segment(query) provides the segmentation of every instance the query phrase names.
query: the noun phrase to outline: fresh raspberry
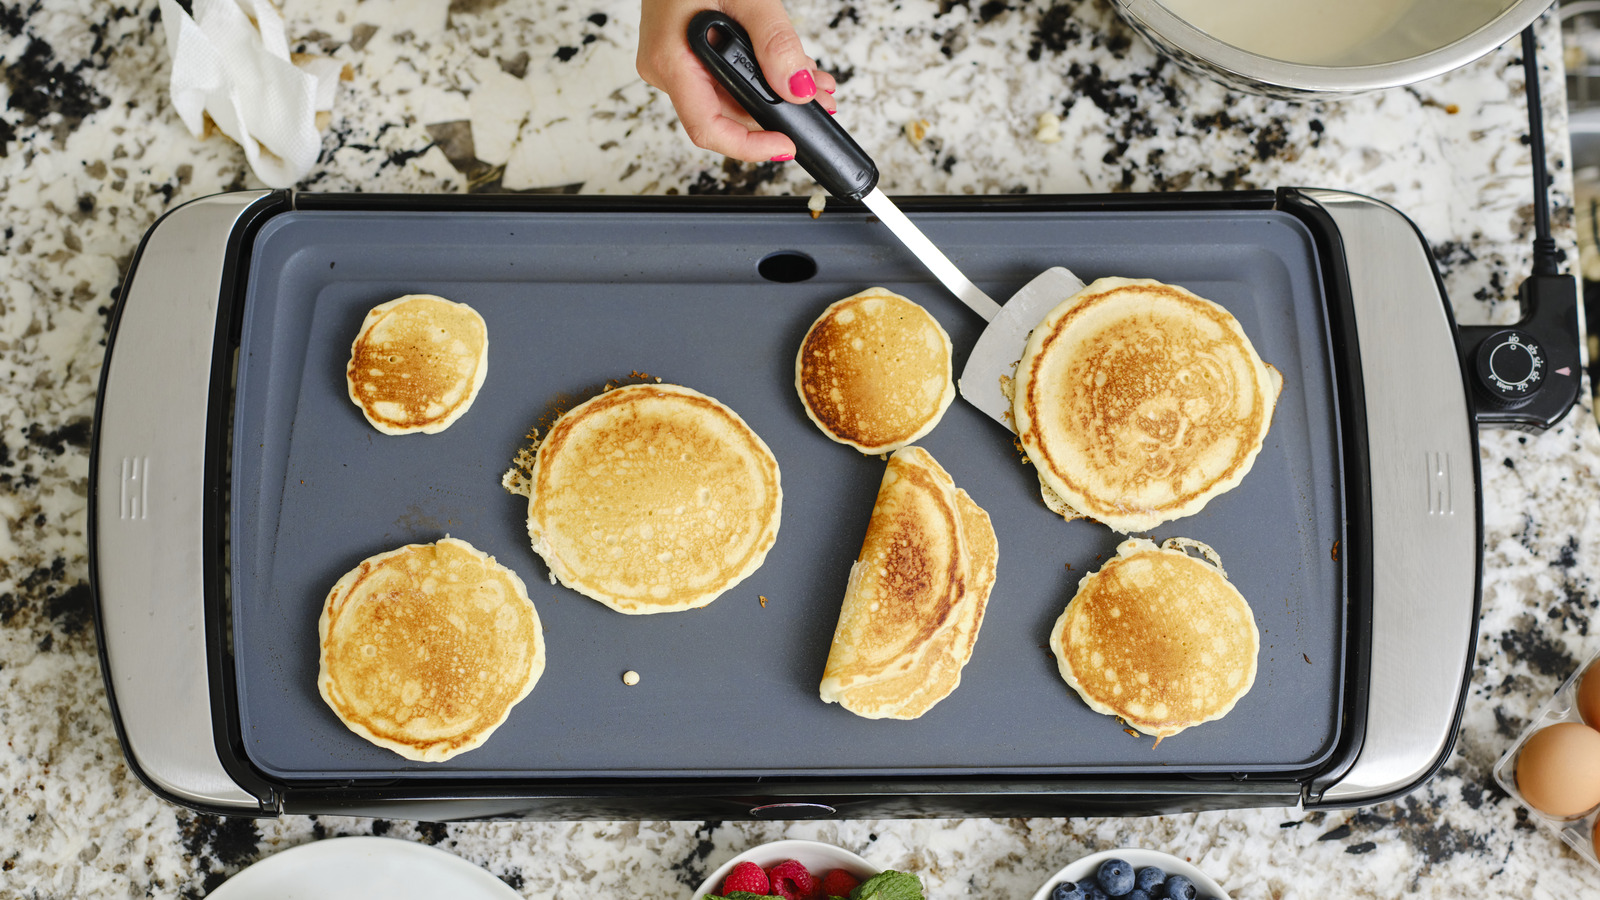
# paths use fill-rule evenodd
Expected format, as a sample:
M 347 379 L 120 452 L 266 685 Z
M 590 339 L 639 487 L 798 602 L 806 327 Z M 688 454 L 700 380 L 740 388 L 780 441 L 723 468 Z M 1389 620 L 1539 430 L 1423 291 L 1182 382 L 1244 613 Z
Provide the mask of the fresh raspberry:
M 782 862 L 766 871 L 771 883 L 771 895 L 782 897 L 786 900 L 810 900 L 818 887 L 817 879 L 799 861 L 791 859 Z
M 829 897 L 849 897 L 851 892 L 861 883 L 859 879 L 841 868 L 828 871 L 822 880 L 823 893 Z
M 767 874 L 758 864 L 748 861 L 737 863 L 725 879 L 720 893 L 724 895 L 739 891 L 745 891 L 764 896 L 769 894 L 770 884 Z

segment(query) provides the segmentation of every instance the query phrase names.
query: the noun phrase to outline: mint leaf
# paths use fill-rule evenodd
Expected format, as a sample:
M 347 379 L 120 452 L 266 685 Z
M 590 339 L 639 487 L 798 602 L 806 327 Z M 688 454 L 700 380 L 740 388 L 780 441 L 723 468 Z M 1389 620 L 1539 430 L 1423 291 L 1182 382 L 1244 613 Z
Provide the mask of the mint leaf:
M 889 870 L 881 873 L 865 881 L 852 891 L 850 900 L 924 900 L 923 888 L 919 879 L 916 875 Z

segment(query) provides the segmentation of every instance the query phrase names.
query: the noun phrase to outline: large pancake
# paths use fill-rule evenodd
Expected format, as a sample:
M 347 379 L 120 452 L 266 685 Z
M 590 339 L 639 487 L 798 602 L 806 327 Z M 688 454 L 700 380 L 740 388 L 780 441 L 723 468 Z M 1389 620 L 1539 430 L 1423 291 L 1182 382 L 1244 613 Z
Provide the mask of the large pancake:
M 1221 567 L 1190 556 L 1183 548 L 1196 546 L 1215 561 L 1211 548 L 1186 539 L 1170 539 L 1161 546 L 1136 537 L 1122 542 L 1117 556 L 1086 577 L 1053 628 L 1050 641 L 1062 678 L 1097 712 L 1117 716 L 1139 732 L 1163 738 L 1227 714 L 1254 684 L 1260 637 L 1248 601 L 1231 585 Z
M 819 692 L 820 696 L 866 718 L 916 719 L 955 690 L 973 650 L 996 575 L 998 547 L 989 517 L 923 448 L 908 446 L 890 456 L 858 560 L 853 565 Z
M 385 434 L 436 433 L 448 428 L 470 407 L 485 379 L 487 370 L 487 327 L 481 316 L 471 307 L 432 295 L 414 294 L 383 303 L 369 311 L 353 344 L 346 374 L 348 394 L 373 426 Z
M 344 724 L 361 737 L 415 761 L 439 762 L 481 745 L 537 683 L 546 663 L 541 623 L 518 575 L 464 541 L 446 537 L 435 544 L 414 544 L 370 557 L 340 579 L 328 594 L 319 623 L 319 693 Z
M 936 320 L 916 303 L 878 286 L 831 304 L 811 326 L 796 357 L 796 387 L 808 416 L 832 439 L 871 455 L 889 452 L 912 443 L 934 428 L 955 396 L 950 338 Z
M 1069 508 L 1124 533 L 1148 530 L 1160 523 L 1196 513 L 1211 499 L 1237 485 L 1250 470 L 1267 434 L 1282 380 L 1277 371 L 1262 362 L 1236 319 L 1222 307 L 1178 287 L 1154 281 L 1102 277 L 1056 307 L 1032 333 L 1017 369 L 1012 407 L 1019 440 L 1038 473 L 1048 501 L 1051 491 Z
M 528 527 L 532 544 L 561 583 L 622 613 L 641 614 L 686 610 L 703 606 L 756 571 L 775 542 L 781 514 L 782 494 L 778 464 L 767 445 L 736 413 L 713 398 L 679 385 L 645 384 L 614 388 L 562 414 L 539 445 L 530 477 Z

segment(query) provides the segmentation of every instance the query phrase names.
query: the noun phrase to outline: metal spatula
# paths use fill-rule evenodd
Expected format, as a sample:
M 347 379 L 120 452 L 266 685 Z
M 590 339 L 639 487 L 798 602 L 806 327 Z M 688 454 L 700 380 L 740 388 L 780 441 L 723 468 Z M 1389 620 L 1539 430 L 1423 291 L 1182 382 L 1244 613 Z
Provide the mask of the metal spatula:
M 1042 272 L 1000 305 L 976 286 L 876 187 L 879 174 L 874 162 L 819 103 L 792 104 L 779 97 L 763 78 L 748 37 L 742 26 L 721 12 L 707 10 L 694 15 L 687 34 L 690 46 L 717 80 L 763 128 L 788 135 L 797 144 L 796 161 L 836 198 L 862 201 L 954 295 L 989 323 L 972 349 L 957 385 L 963 397 L 994 420 L 1011 430 L 1011 402 L 1002 391 L 1002 380 L 1010 376 L 1030 332 L 1054 306 L 1083 288 L 1085 284 L 1066 268 L 1054 267 Z

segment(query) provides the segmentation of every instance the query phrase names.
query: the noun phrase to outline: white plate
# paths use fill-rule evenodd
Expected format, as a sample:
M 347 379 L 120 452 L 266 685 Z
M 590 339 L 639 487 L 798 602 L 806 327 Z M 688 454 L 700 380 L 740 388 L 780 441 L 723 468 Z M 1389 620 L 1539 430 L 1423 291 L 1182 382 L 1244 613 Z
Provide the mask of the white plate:
M 1095 873 L 1106 860 L 1116 858 L 1125 860 L 1137 870 L 1152 866 L 1160 867 L 1167 875 L 1180 874 L 1190 879 L 1197 889 L 1197 897 L 1219 900 L 1231 900 L 1226 892 L 1209 876 L 1185 860 L 1162 852 L 1133 848 L 1125 848 L 1096 853 L 1079 859 L 1060 870 L 1039 889 L 1031 900 L 1047 900 L 1054 886 L 1063 881 L 1079 881 Z
M 723 881 L 739 862 L 753 861 L 765 869 L 789 859 L 797 860 L 819 879 L 832 869 L 843 869 L 864 881 L 881 871 L 856 854 L 833 845 L 807 840 L 781 840 L 760 845 L 737 855 L 707 877 L 691 899 L 700 900 L 720 887 Z
M 245 868 L 207 896 L 212 900 L 346 900 L 353 897 L 380 897 L 391 900 L 519 900 L 519 894 L 485 870 L 443 850 L 403 840 L 375 837 L 347 837 L 323 840 L 282 851 Z

